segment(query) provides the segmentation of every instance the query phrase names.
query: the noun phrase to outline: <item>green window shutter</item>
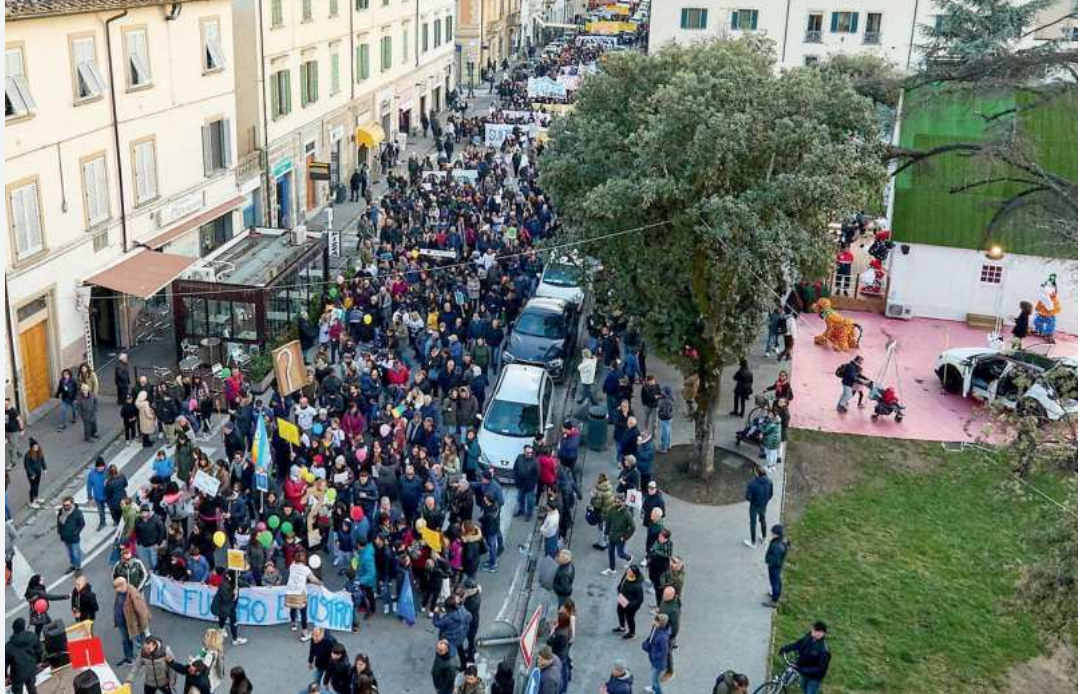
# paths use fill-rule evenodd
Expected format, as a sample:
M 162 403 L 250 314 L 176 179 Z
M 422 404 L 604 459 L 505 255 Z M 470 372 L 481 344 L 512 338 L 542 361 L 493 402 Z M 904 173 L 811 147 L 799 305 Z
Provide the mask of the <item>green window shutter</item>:
M 334 17 L 338 15 L 338 0 L 329 0 L 329 16 Z
M 284 101 L 285 105 L 284 110 L 284 114 L 291 113 L 292 109 L 291 100 L 291 70 L 285 70 L 284 73 L 283 87 L 285 92 L 285 97 Z
M 751 10 L 751 24 L 750 29 L 756 31 L 758 26 L 758 14 L 759 14 L 758 10 Z
M 681 29 L 685 29 L 689 28 L 689 8 L 681 8 L 680 27 Z
M 360 55 L 359 74 L 361 80 L 367 80 L 370 76 L 370 52 L 369 45 L 365 43 L 359 46 L 358 50 Z
M 308 85 L 308 72 L 306 63 L 302 63 L 299 67 L 300 78 L 301 108 L 306 107 L 307 103 Z
M 272 76 L 270 83 L 270 103 L 271 117 L 274 119 L 278 118 L 281 114 L 280 109 L 280 97 L 279 76 L 276 74 Z
M 309 80 L 311 87 L 311 97 L 310 101 L 313 103 L 318 100 L 318 62 L 313 60 L 310 64 L 309 73 Z
M 330 90 L 331 94 L 336 94 L 340 89 L 340 59 L 339 54 L 335 52 L 331 56 L 330 62 L 331 68 L 331 83 Z
M 422 24 L 421 39 L 421 52 L 427 52 L 429 48 L 429 26 L 426 22 Z
M 446 26 L 446 31 L 445 31 L 448 42 L 453 39 L 453 19 L 450 15 L 445 18 Z

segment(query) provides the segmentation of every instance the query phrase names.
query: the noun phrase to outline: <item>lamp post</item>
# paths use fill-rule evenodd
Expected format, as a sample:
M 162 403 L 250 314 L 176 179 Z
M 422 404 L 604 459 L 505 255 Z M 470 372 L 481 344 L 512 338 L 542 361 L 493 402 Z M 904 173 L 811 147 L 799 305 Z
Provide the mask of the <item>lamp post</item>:
M 997 244 L 992 244 L 987 249 L 985 253 L 985 258 L 992 261 L 1002 263 L 1000 279 L 998 283 L 998 296 L 994 327 L 993 331 L 988 338 L 991 345 L 1000 348 L 1004 343 L 1002 332 L 1004 320 L 1003 314 L 1004 310 L 1005 286 L 1006 276 L 1004 265 L 1005 252 L 1001 246 Z
M 474 88 L 475 84 L 474 80 L 475 74 L 475 63 L 471 60 L 467 62 L 468 84 L 468 98 L 474 98 Z

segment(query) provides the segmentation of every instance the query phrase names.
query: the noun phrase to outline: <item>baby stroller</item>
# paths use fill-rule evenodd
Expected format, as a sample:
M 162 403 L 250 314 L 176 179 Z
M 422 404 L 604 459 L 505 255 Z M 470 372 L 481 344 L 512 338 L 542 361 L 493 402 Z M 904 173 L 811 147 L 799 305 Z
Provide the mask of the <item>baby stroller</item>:
M 760 446 L 762 438 L 762 432 L 768 416 L 772 409 L 771 399 L 763 395 L 756 395 L 755 400 L 755 407 L 747 417 L 746 426 L 736 433 L 736 446 L 740 446 L 744 442 L 752 443 Z
M 871 416 L 872 421 L 877 421 L 880 416 L 893 416 L 896 422 L 901 422 L 903 419 L 905 407 L 900 401 L 895 389 L 891 387 L 886 387 L 883 389 L 878 384 L 871 382 L 870 387 L 869 398 L 875 402 L 874 412 Z

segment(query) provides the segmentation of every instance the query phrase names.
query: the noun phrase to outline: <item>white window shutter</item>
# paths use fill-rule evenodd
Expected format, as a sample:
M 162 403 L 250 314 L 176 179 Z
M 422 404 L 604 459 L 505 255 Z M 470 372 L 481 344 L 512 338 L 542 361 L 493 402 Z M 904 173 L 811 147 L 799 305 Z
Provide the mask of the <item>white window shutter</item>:
M 24 76 L 24 70 L 21 50 L 17 49 L 8 49 L 5 54 L 6 72 L 6 77 Z
M 29 246 L 28 233 L 26 191 L 29 187 L 28 186 L 13 190 L 11 194 L 11 201 L 13 222 L 15 229 L 16 255 L 21 256 L 25 255 Z
M 214 173 L 214 168 L 212 126 L 205 125 L 201 127 L 202 133 L 202 148 L 204 171 L 204 176 L 209 177 Z
M 222 162 L 223 168 L 228 168 L 232 166 L 231 134 L 232 130 L 231 125 L 231 119 L 226 118 L 221 120 L 222 154 Z

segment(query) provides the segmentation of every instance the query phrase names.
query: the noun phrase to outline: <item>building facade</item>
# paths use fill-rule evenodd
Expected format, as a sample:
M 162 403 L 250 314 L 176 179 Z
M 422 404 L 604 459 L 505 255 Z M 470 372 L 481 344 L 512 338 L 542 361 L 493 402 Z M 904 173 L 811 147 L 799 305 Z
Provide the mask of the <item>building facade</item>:
M 459 30 L 457 35 L 458 67 L 463 81 L 468 81 L 471 73 L 474 83 L 479 84 L 481 80 L 481 71 L 490 63 L 497 64 L 522 50 L 522 3 L 532 0 L 457 0 L 457 10 L 459 21 Z
M 352 172 L 361 165 L 373 166 L 379 146 L 389 137 L 404 142 L 419 130 L 420 113 L 445 108 L 447 95 L 455 86 L 453 38 L 457 29 L 454 0 L 313 0 L 285 1 L 235 0 L 238 132 L 241 156 L 261 160 L 260 198 L 266 225 L 287 228 L 301 224 L 324 208 L 340 185 L 346 185 Z
M 18 374 L 8 385 L 28 412 L 49 400 L 61 369 L 111 358 L 121 346 L 134 343 L 138 327 L 164 299 L 153 282 L 188 257 L 192 261 L 222 245 L 242 223 L 243 190 L 235 169 L 236 147 L 232 12 L 228 0 L 203 0 L 170 4 L 148 1 L 86 0 L 80 3 L 12 0 L 6 3 L 5 201 L 8 233 L 6 267 L 9 374 Z M 129 283 L 109 281 L 107 287 L 94 279 L 110 268 Z M 136 269 L 150 279 L 132 287 Z
M 655 2 L 651 7 L 649 49 L 652 53 L 670 42 L 685 43 L 714 38 L 733 38 L 748 33 L 764 34 L 775 41 L 779 66 L 786 67 L 813 64 L 833 54 L 870 53 L 886 58 L 903 69 L 914 68 L 920 59 L 917 46 L 922 40 L 921 26 L 932 25 L 939 10 L 935 3 L 925 0 L 787 0 L 780 2 L 729 0 L 681 0 L 677 2 Z M 1066 19 L 1059 27 L 1032 37 L 1031 42 L 1064 36 L 1075 42 L 1076 19 Z M 1055 18 L 1066 15 L 1075 5 L 1074 0 L 1057 0 Z

